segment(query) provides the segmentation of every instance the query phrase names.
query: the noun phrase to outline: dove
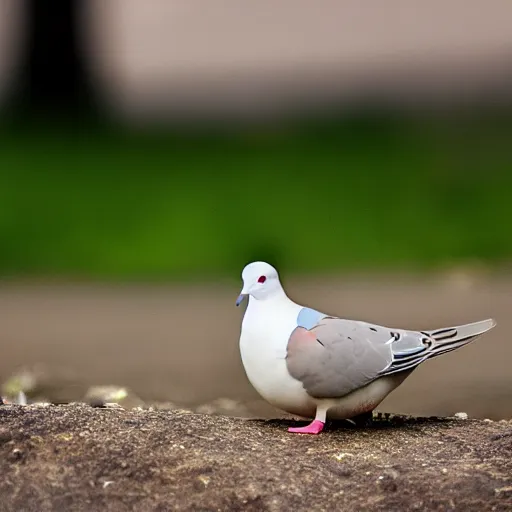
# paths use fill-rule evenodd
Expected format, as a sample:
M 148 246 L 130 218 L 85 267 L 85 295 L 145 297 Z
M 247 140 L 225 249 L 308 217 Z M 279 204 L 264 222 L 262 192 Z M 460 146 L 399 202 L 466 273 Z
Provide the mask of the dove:
M 293 302 L 285 293 L 276 269 L 266 262 L 252 262 L 242 270 L 243 287 L 236 303 L 237 307 L 248 297 L 248 303 L 242 320 L 239 344 L 242 362 L 248 379 L 259 394 L 273 406 L 294 415 L 314 419 L 307 426 L 288 428 L 289 433 L 318 434 L 323 430 L 327 419 L 349 419 L 372 411 L 424 361 L 464 346 L 495 326 L 496 322 L 490 319 L 464 325 L 423 331 L 417 331 L 386 327 L 361 321 L 339 318 Z

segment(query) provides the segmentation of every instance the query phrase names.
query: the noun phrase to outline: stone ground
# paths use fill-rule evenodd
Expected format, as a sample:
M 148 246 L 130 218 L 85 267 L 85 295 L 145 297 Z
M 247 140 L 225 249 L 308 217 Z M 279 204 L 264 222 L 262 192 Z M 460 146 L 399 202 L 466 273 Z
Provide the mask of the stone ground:
M 320 436 L 294 435 L 286 432 L 292 420 L 255 420 L 191 413 L 185 410 L 159 411 L 116 408 L 93 408 L 87 405 L 72 404 L 56 406 L 0 405 L 0 511 L 144 511 L 197 510 L 206 511 L 267 510 L 272 511 L 293 510 L 394 511 L 405 510 L 512 511 L 512 421 L 417 418 L 398 416 L 375 418 L 372 425 L 358 428 L 346 423 L 331 425 Z

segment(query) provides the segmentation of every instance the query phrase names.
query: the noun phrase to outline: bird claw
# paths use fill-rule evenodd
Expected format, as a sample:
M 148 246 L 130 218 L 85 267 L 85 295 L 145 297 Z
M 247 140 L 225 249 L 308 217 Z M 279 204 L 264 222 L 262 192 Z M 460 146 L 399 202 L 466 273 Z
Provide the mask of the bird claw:
M 292 427 L 288 429 L 288 432 L 294 433 L 311 434 L 315 435 L 320 433 L 324 427 L 324 423 L 318 420 L 314 420 L 313 422 L 306 426 L 302 427 Z

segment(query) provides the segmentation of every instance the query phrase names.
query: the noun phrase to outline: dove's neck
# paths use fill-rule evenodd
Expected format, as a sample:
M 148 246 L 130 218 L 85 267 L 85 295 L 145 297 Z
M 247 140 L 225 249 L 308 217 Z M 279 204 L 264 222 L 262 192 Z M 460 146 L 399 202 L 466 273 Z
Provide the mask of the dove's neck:
M 262 299 L 257 299 L 250 296 L 246 312 L 244 316 L 244 323 L 246 328 L 261 330 L 270 328 L 276 322 L 280 323 L 285 322 L 289 319 L 293 319 L 294 327 L 296 326 L 296 319 L 301 307 L 288 298 L 284 290 L 281 287 L 279 290 L 275 290 L 272 294 Z
M 279 304 L 283 304 L 291 302 L 287 295 L 282 287 L 274 289 L 271 294 L 266 296 L 262 298 L 256 298 L 250 294 L 249 298 L 248 309 L 252 307 L 254 309 L 263 309 L 272 308 Z
M 248 305 L 241 325 L 240 349 L 244 366 L 254 386 L 260 375 L 267 372 L 281 374 L 287 374 L 283 364 L 287 351 L 287 344 L 291 333 L 297 326 L 297 319 L 302 307 L 288 298 L 284 291 L 280 291 L 260 300 L 250 297 Z

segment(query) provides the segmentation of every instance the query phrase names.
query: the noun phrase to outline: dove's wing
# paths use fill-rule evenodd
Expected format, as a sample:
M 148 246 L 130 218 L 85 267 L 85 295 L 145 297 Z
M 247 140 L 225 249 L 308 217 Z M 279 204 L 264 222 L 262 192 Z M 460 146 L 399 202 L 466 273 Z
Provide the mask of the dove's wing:
M 388 374 L 413 368 L 429 356 L 422 332 L 395 330 L 372 324 L 326 316 L 320 317 L 313 326 L 303 322 L 293 331 L 288 342 L 286 362 L 289 373 L 296 379 L 302 382 L 305 389 L 311 396 L 318 398 L 330 398 L 341 397 L 368 384 L 377 378 Z M 313 319 L 314 315 L 309 313 L 302 318 Z
M 290 336 L 287 347 L 286 363 L 290 375 L 301 382 L 308 394 L 316 398 L 334 398 L 341 397 L 366 385 L 380 377 L 413 369 L 427 359 L 456 349 L 469 343 L 495 326 L 496 322 L 490 319 L 468 324 L 428 331 L 415 331 L 400 329 L 393 329 L 360 321 L 347 320 L 325 315 L 309 308 L 302 308 L 297 319 L 297 326 Z

